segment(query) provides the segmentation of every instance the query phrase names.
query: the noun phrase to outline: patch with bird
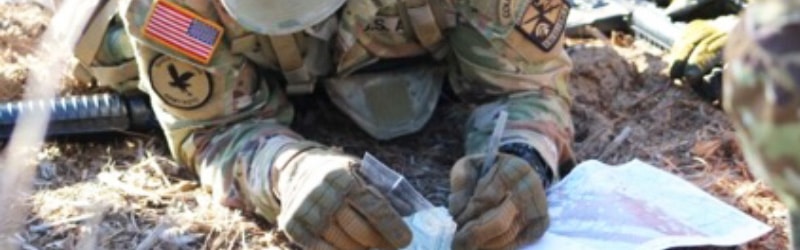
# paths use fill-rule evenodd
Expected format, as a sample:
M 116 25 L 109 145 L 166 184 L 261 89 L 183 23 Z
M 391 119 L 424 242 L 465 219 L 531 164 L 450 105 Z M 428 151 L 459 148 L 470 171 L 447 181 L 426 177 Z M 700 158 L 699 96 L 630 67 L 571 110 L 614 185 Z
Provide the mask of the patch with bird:
M 210 75 L 202 69 L 185 62 L 180 61 L 172 57 L 164 55 L 160 55 L 152 60 L 149 68 L 150 74 L 150 83 L 152 88 L 164 103 L 170 106 L 182 109 L 195 109 L 200 107 L 207 102 L 212 92 L 212 81 Z

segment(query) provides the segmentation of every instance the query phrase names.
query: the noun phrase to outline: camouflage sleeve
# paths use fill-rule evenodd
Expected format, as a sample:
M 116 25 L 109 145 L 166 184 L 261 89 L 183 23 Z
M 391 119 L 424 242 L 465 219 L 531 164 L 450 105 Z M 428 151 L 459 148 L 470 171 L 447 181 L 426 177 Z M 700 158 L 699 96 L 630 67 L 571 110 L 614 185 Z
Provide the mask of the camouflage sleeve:
M 800 145 L 800 19 L 796 10 L 800 5 L 795 1 L 758 1 L 749 6 L 747 12 L 743 14 L 740 22 L 733 32 L 725 51 L 726 68 L 724 73 L 723 98 L 724 109 L 732 120 L 743 152 L 750 168 L 756 176 L 763 179 L 774 188 L 781 200 L 789 207 L 792 224 L 794 249 L 800 248 L 800 176 L 800 155 L 797 150 Z
M 305 140 L 287 127 L 294 115 L 292 107 L 275 79 L 258 68 L 248 55 L 234 52 L 231 36 L 238 34 L 219 24 L 218 14 L 211 1 L 149 0 L 130 0 L 121 6 L 122 19 L 133 46 L 140 79 L 139 87 L 150 95 L 154 111 L 165 134 L 170 151 L 179 163 L 186 166 L 197 175 L 203 187 L 210 190 L 215 200 L 237 208 L 250 209 L 272 222 L 279 210 L 276 198 L 271 189 L 270 171 L 280 150 L 288 148 L 299 149 L 318 146 Z M 175 30 L 174 24 L 163 20 L 191 20 L 191 25 L 181 32 Z
M 450 77 L 453 88 L 461 97 L 484 104 L 475 110 L 467 125 L 466 153 L 471 154 L 484 152 L 498 112 L 505 109 L 509 114 L 509 122 L 501 140 L 501 148 L 533 148 L 539 154 L 526 156 L 530 162 L 538 158 L 551 168 L 542 170 L 556 179 L 573 165 L 571 146 L 573 131 L 569 109 L 571 101 L 568 91 L 568 77 L 572 64 L 563 47 L 563 34 L 569 6 L 565 0 L 495 1 L 455 1 L 455 7 L 464 20 L 455 27 L 448 36 L 454 55 Z

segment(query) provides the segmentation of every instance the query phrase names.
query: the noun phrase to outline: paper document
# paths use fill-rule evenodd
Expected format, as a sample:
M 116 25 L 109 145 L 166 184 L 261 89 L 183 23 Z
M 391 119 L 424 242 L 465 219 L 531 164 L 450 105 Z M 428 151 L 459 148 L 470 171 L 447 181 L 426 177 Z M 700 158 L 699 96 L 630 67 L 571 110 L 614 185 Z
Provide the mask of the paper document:
M 530 250 L 576 250 L 611 249 L 618 250 L 659 249 L 708 245 L 727 246 L 740 245 L 766 234 L 772 228 L 737 209 L 721 201 L 681 178 L 637 160 L 620 166 L 610 166 L 598 161 L 588 161 L 579 165 L 564 179 L 547 190 L 551 221 L 548 230 L 540 240 L 521 249 Z M 361 171 L 368 181 L 388 197 L 392 204 L 405 218 L 414 235 L 413 242 L 405 250 L 426 250 L 449 249 L 456 226 L 446 209 L 441 207 L 435 208 L 423 197 L 400 175 L 367 154 L 364 159 Z
M 772 228 L 709 194 L 683 179 L 640 161 L 636 160 L 620 166 L 610 166 L 598 161 L 588 161 L 579 165 L 563 180 L 547 190 L 551 223 L 544 237 L 532 245 L 522 248 L 528 250 L 560 249 L 659 249 L 707 245 L 728 246 L 740 245 L 757 238 L 769 232 Z

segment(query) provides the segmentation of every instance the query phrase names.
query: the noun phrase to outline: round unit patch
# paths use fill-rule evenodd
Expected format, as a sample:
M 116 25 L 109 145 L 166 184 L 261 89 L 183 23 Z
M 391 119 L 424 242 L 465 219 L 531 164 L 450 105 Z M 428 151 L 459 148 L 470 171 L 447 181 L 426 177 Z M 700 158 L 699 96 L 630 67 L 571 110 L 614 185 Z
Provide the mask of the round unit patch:
M 184 109 L 194 109 L 199 107 L 206 103 L 210 97 L 212 92 L 212 81 L 210 75 L 202 69 L 181 61 L 175 59 L 169 56 L 160 55 L 154 58 L 150 65 L 149 72 L 150 80 L 152 88 L 165 104 L 174 107 Z

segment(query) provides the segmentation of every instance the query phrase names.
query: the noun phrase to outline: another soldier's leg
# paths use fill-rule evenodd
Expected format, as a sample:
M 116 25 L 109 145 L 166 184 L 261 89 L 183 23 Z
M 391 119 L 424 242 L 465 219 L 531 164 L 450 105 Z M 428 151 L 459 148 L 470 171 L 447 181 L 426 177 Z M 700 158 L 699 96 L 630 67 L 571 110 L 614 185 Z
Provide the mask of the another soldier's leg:
M 542 235 L 549 222 L 544 189 L 568 171 L 572 164 L 571 142 L 573 131 L 569 110 L 570 102 L 567 83 L 571 62 L 563 47 L 563 31 L 569 8 L 566 1 L 558 0 L 518 1 L 499 1 L 472 1 L 472 6 L 465 4 L 456 7 L 468 22 L 457 25 L 448 37 L 454 56 L 451 79 L 454 90 L 463 97 L 481 104 L 474 112 L 467 124 L 465 152 L 467 156 L 455 164 L 451 177 L 452 193 L 450 200 L 450 208 L 460 227 L 455 239 L 458 247 L 473 246 L 479 248 L 513 248 L 537 239 Z M 481 170 L 491 135 L 499 113 L 504 110 L 508 113 L 508 122 L 499 142 L 500 155 L 487 173 Z
M 209 188 L 216 200 L 250 211 L 276 224 L 295 242 L 310 249 L 329 249 L 396 248 L 408 243 L 410 236 L 400 217 L 383 197 L 373 192 L 353 173 L 358 159 L 304 139 L 286 127 L 294 113 L 274 78 L 262 74 L 246 56 L 265 51 L 235 50 L 244 47 L 270 49 L 269 41 L 282 44 L 284 49 L 292 48 L 294 39 L 307 39 L 304 33 L 273 38 L 243 33 L 241 27 L 220 20 L 228 17 L 217 1 L 143 1 L 131 1 L 122 8 L 126 29 L 132 38 L 143 89 L 150 94 L 159 121 L 165 131 L 170 149 L 179 163 L 189 166 L 198 176 L 204 187 Z M 175 20 L 190 20 L 189 31 L 185 32 L 173 26 Z M 295 65 L 303 60 L 277 58 L 286 65 Z M 226 31 L 223 38 L 221 27 Z
M 732 33 L 725 52 L 727 66 L 725 70 L 722 101 L 725 110 L 732 119 L 744 154 L 750 168 L 758 177 L 764 179 L 776 192 L 780 198 L 788 206 L 791 225 L 791 241 L 794 249 L 800 249 L 800 154 L 797 149 L 800 145 L 800 86 L 800 17 L 796 14 L 800 4 L 796 1 L 759 1 L 751 3 L 736 29 Z
M 138 81 L 138 74 L 131 44 L 117 12 L 118 1 L 105 1 L 94 12 L 94 16 L 87 25 L 87 27 L 82 27 L 83 33 L 73 51 L 78 63 L 73 74 L 77 80 L 84 82 L 93 82 L 102 87 L 109 87 L 119 92 L 125 92 L 136 88 Z

